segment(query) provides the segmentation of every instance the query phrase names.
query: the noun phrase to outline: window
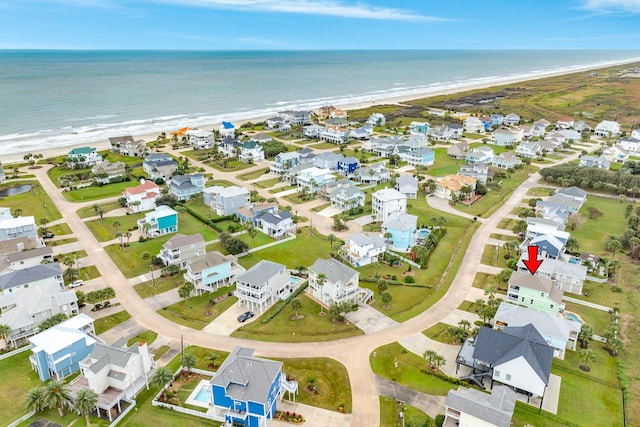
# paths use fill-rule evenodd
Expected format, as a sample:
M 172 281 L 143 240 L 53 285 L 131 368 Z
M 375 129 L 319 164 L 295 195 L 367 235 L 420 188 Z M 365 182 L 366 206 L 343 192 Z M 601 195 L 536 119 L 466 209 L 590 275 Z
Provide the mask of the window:
M 542 297 L 544 297 L 544 292 L 541 292 L 540 295 Z
M 533 304 L 534 300 L 532 298 L 530 301 L 530 304 Z
M 506 381 L 510 381 L 511 380 L 511 376 L 510 374 L 506 374 L 505 379 L 506 377 Z
M 498 378 L 500 377 L 500 372 L 498 370 L 494 370 L 494 376 Z

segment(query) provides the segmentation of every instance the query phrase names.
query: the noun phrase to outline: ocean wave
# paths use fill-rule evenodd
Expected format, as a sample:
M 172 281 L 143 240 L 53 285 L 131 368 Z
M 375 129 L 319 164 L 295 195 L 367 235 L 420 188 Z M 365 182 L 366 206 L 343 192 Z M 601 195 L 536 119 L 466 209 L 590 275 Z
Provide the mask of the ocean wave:
M 85 117 L 76 118 L 72 118 L 66 119 L 66 121 L 75 122 L 91 120 L 103 120 L 111 118 L 116 117 L 119 115 L 117 114 L 106 114 L 102 115 L 98 115 Z

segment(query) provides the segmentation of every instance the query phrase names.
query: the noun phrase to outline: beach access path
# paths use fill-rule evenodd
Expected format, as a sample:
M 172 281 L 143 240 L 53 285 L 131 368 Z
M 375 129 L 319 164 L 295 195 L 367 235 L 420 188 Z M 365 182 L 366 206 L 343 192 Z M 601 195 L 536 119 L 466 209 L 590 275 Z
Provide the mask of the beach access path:
M 472 237 L 457 274 L 446 294 L 428 309 L 409 320 L 369 334 L 334 341 L 303 343 L 278 343 L 255 341 L 213 334 L 205 330 L 196 330 L 176 324 L 161 316 L 139 296 L 81 219 L 76 212 L 80 205 L 67 201 L 49 179 L 47 171 L 50 167 L 32 170 L 43 187 L 49 195 L 86 251 L 91 261 L 108 281 L 108 285 L 114 289 L 122 306 L 132 317 L 131 328 L 137 326 L 158 332 L 164 340 L 178 341 L 182 338 L 187 345 L 196 345 L 230 351 L 237 345 L 255 348 L 257 356 L 288 358 L 286 357 L 330 357 L 343 364 L 348 372 L 352 393 L 352 426 L 377 426 L 380 422 L 380 405 L 376 378 L 368 362 L 370 354 L 380 346 L 409 338 L 437 323 L 455 310 L 465 299 L 471 290 L 471 286 L 481 259 L 483 248 L 491 233 L 495 232 L 498 222 L 509 213 L 522 199 L 530 188 L 536 187 L 540 176 L 537 172 L 529 176 L 527 180 L 513 192 L 505 203 L 481 223 Z M 214 171 L 216 179 L 227 179 L 234 183 L 246 185 L 231 174 Z M 562 163 L 577 157 L 577 153 L 562 160 Z M 265 165 L 256 165 L 255 170 Z M 204 164 L 205 170 L 211 170 Z

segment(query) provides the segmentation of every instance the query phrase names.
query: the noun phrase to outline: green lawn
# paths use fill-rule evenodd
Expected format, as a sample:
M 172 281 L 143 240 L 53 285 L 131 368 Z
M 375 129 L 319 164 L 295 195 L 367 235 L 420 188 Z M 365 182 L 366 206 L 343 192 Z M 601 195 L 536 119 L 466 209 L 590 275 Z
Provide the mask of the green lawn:
M 112 240 L 116 238 L 116 234 L 118 229 L 121 233 L 125 233 L 128 230 L 133 230 L 137 225 L 137 220 L 145 217 L 143 212 L 138 214 L 126 215 L 114 217 L 106 217 L 102 219 L 98 219 L 87 221 L 85 223 L 89 229 L 99 242 L 104 242 Z M 117 220 L 120 224 L 117 229 L 113 224 Z
M 213 162 L 208 164 L 213 168 L 219 171 L 224 172 L 230 172 L 237 171 L 253 167 L 256 165 L 245 163 L 235 159 L 233 159 L 228 161 L 226 169 L 223 167 L 223 163 L 221 161 L 217 162 Z
M 107 150 L 104 150 L 99 152 L 104 158 L 106 154 L 106 160 L 113 163 L 118 162 L 122 162 L 134 168 L 141 167 L 142 165 L 142 158 L 134 156 L 128 156 L 122 155 L 118 153 Z
M 256 248 L 263 245 L 274 242 L 274 239 L 270 237 L 259 231 L 255 234 L 255 237 L 251 238 L 248 233 L 246 233 L 236 236 L 239 239 L 243 241 L 251 248 Z M 226 255 L 228 253 L 221 242 L 218 242 L 207 246 L 207 251 L 218 251 Z M 277 247 L 281 247 L 278 244 Z M 244 257 L 240 259 L 244 259 Z
M 458 386 L 441 379 L 435 376 L 423 373 L 422 370 L 428 369 L 424 359 L 408 351 L 398 343 L 396 342 L 377 348 L 372 354 L 369 359 L 373 372 L 382 377 L 424 393 L 440 396 L 444 396 L 452 389 L 457 389 Z M 395 366 L 395 361 L 397 361 L 397 369 Z
M 227 187 L 234 186 L 235 184 L 229 181 L 225 180 L 208 180 L 205 185 L 206 187 L 217 186 Z
M 506 294 L 507 286 L 504 282 L 500 282 L 497 275 L 487 274 L 489 273 L 478 272 L 475 277 L 472 286 L 477 288 L 484 289 L 491 287 L 499 291 L 504 291 Z
M 571 236 L 577 239 L 580 246 L 580 250 L 600 255 L 611 256 L 604 251 L 603 242 L 607 236 L 612 235 L 619 237 L 623 234 L 627 227 L 627 221 L 624 216 L 625 210 L 628 203 L 620 203 L 618 200 L 602 198 L 588 195 L 586 203 L 582 207 L 579 212 L 582 219 L 582 224 L 577 226 L 576 229 L 571 231 Z M 603 215 L 596 219 L 589 219 L 589 208 L 593 208 L 599 210 Z
M 269 188 L 281 182 L 282 182 L 280 177 L 276 177 L 278 178 L 274 178 L 258 181 L 251 184 L 261 188 Z
M 446 332 L 447 328 L 451 326 L 456 326 L 454 325 L 450 325 L 440 322 L 423 331 L 421 332 L 429 338 L 442 343 L 448 344 L 452 344 L 447 336 Z
M 484 248 L 481 260 L 482 264 L 498 267 L 504 269 L 508 268 L 507 261 L 509 261 L 503 257 L 507 251 L 503 249 L 490 244 L 486 244 Z
M 139 294 L 141 298 L 146 298 L 154 296 L 179 287 L 184 283 L 183 275 L 179 274 L 171 276 L 160 277 L 160 271 L 156 270 L 154 272 L 154 281 L 149 280 L 149 281 L 134 285 L 134 290 Z
M 579 314 L 582 319 L 593 328 L 595 334 L 602 335 L 608 327 L 610 320 L 610 316 L 608 312 L 603 311 L 569 302 L 566 302 L 566 310 L 575 313 Z
M 393 398 L 385 396 L 380 396 L 380 427 L 401 427 L 403 424 L 400 415 L 403 409 L 403 406 Z M 404 421 L 406 426 L 435 426 L 434 421 L 423 412 L 420 410 L 410 405 L 404 405 Z
M 124 250 L 120 248 L 118 243 L 104 247 L 105 252 L 109 255 L 120 270 L 128 279 L 143 274 L 148 274 L 149 270 L 150 260 L 144 261 L 141 255 L 146 252 L 153 256 L 157 255 L 165 242 L 171 238 L 174 234 L 156 237 L 141 243 L 137 241 L 131 241 L 129 245 Z M 160 276 L 158 271 L 156 277 Z
M 284 363 L 283 372 L 289 377 L 297 380 L 299 386 L 296 401 L 305 404 L 333 411 L 338 411 L 338 407 L 342 404 L 345 413 L 352 413 L 352 403 L 351 390 L 348 373 L 342 364 L 330 358 L 291 358 L 289 359 L 275 359 Z M 307 390 L 308 380 L 312 375 L 315 379 L 314 384 L 318 393 Z
M 61 187 L 60 179 L 69 175 L 84 174 L 88 173 L 89 175 L 91 172 L 91 168 L 75 169 L 67 169 L 57 166 L 50 169 L 47 173 L 52 182 L 60 189 Z
M 320 205 L 311 209 L 311 211 L 315 212 L 319 212 L 331 206 L 331 203 L 327 203 Z
M 620 303 L 622 299 L 626 298 L 624 290 L 622 293 L 613 292 L 614 287 L 606 283 L 597 283 L 589 281 L 585 281 L 583 288 L 583 295 L 569 294 L 572 298 L 582 299 L 581 300 L 592 302 L 609 307 L 614 307 L 616 303 Z M 585 297 L 584 292 L 589 295 Z
M 64 223 L 60 223 L 52 226 L 47 226 L 47 229 L 51 232 L 52 232 L 57 236 L 72 234 L 72 231 L 68 224 Z
M 80 278 L 84 280 L 90 280 L 101 276 L 100 272 L 98 270 L 94 265 L 90 265 L 90 266 L 80 268 Z
M 269 172 L 269 168 L 264 168 L 254 171 L 243 174 L 239 174 L 237 177 L 241 180 L 247 181 L 259 178 L 260 176 L 264 175 Z
M 195 329 L 202 329 L 215 319 L 237 301 L 237 297 L 232 296 L 219 303 L 212 305 L 210 301 L 229 292 L 235 291 L 235 286 L 230 287 L 224 287 L 212 293 L 206 293 L 200 296 L 192 296 L 188 300 L 184 300 L 159 310 L 158 313 L 164 317 L 176 323 Z
M 448 157 L 447 152 L 447 148 L 435 148 L 433 151 L 435 152 L 435 156 L 434 165 L 428 167 L 427 173 L 432 176 L 438 177 L 450 174 L 456 174 L 460 167 L 464 164 L 464 160 L 459 160 L 453 159 Z
M 95 209 L 91 206 L 87 206 L 78 210 L 77 213 L 80 218 L 85 218 L 90 217 L 97 216 Z M 105 213 L 122 207 L 117 201 L 112 202 L 99 204 L 96 204 L 102 208 Z
M 28 350 L 24 352 L 0 361 L 0 389 L 0 400 L 3 404 L 4 409 L 0 413 L 0 425 L 7 425 L 24 414 L 26 412 L 21 402 L 28 391 L 32 388 L 41 385 L 37 372 L 32 369 L 29 360 L 29 356 L 33 353 Z
M 94 323 L 96 335 L 99 335 L 108 330 L 130 319 L 131 317 L 129 313 L 125 311 L 123 311 L 98 319 L 96 319 Z
M 155 350 L 154 355 L 154 360 L 159 360 L 165 353 L 171 349 L 172 348 L 168 345 L 162 345 Z
M 313 145 L 310 147 L 316 150 L 330 150 L 339 148 L 340 147 L 336 144 L 327 142 L 322 142 Z
M 197 233 L 201 233 L 205 241 L 208 241 L 217 239 L 218 235 L 217 231 L 207 226 L 193 216 L 185 212 L 178 215 L 178 232 L 185 235 L 189 235 Z
M 75 202 L 83 202 L 103 199 L 117 196 L 121 196 L 125 189 L 136 185 L 135 181 L 124 182 L 116 183 L 99 186 L 90 186 L 71 191 L 64 191 L 63 194 L 68 201 Z
M 36 419 L 45 420 L 54 423 L 57 425 L 72 425 L 75 427 L 83 427 L 87 426 L 86 421 L 84 416 L 79 416 L 75 413 L 67 408 L 65 408 L 65 412 L 63 417 L 60 417 L 57 409 L 50 409 L 43 412 L 39 413 L 19 424 L 18 427 L 29 427 Z M 110 425 L 110 421 L 91 416 L 90 418 L 91 426 L 96 427 L 106 427 Z
M 157 339 L 158 333 L 150 330 L 145 330 L 139 334 L 129 339 L 127 343 L 128 346 L 132 346 L 137 342 L 142 342 L 146 343 L 150 345 Z
M 289 320 L 296 314 L 290 305 L 281 311 L 277 316 L 267 323 L 262 323 L 262 320 L 267 318 L 275 308 L 275 306 L 268 310 L 256 320 L 240 327 L 232 333 L 234 337 L 273 342 L 306 342 L 335 340 L 363 334 L 359 328 L 350 323 L 337 323 L 332 321 L 328 315 L 320 316 L 321 309 L 320 305 L 303 293 L 298 297 L 302 303 L 302 307 L 297 313 L 305 317 L 300 320 Z
M 0 198 L 0 205 L 10 208 L 13 213 L 16 208 L 22 209 L 22 216 L 35 216 L 36 225 L 40 226 L 40 220 L 46 216 L 49 222 L 63 218 L 56 207 L 37 181 L 23 181 L 18 185 L 31 184 L 33 187 L 32 191 L 7 197 Z M 0 185 L 0 191 L 18 184 L 6 184 Z
M 297 235 L 295 239 L 252 253 L 239 259 L 239 263 L 244 267 L 248 269 L 263 259 L 284 264 L 289 268 L 294 268 L 299 265 L 303 265 L 307 266 L 313 264 L 317 258 L 327 258 L 330 251 L 330 242 L 316 233 L 312 235 L 307 227 L 303 227 Z M 258 246 L 256 241 L 253 246 Z

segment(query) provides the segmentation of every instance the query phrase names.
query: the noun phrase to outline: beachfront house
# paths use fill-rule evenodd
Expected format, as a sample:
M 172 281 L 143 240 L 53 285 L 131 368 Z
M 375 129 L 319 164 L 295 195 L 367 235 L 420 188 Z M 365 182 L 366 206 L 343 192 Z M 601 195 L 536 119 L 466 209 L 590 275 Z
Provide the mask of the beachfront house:
M 218 144 L 218 151 L 224 155 L 229 158 L 238 158 L 242 150 L 243 143 L 238 139 L 233 137 L 224 138 L 220 144 Z
M 387 247 L 387 243 L 385 239 L 374 233 L 357 233 L 348 237 L 346 243 L 342 249 L 344 249 L 346 254 L 345 259 L 354 266 L 357 267 L 368 265 L 377 260 L 380 255 L 384 253 Z
M 394 213 L 406 213 L 407 207 L 407 197 L 395 189 L 387 188 L 376 191 L 372 195 L 372 216 L 375 221 L 385 221 Z
M 188 139 L 189 146 L 195 149 L 199 150 L 203 150 L 212 148 L 215 143 L 215 136 L 213 132 L 207 130 L 201 129 L 192 129 L 185 131 L 185 135 Z
M 92 166 L 92 170 L 93 176 L 94 181 L 99 184 L 109 184 L 113 180 L 117 180 L 117 178 L 123 178 L 120 180 L 124 180 L 124 178 L 127 174 L 126 167 L 125 163 L 121 162 L 116 162 L 112 163 L 108 161 L 102 161 Z
M 235 347 L 219 368 L 210 382 L 210 389 L 212 406 L 209 412 L 213 413 L 216 420 L 230 426 L 257 427 L 268 426 L 268 420 L 274 418 L 276 414 L 278 400 L 282 398 L 285 389 L 297 391 L 297 383 L 287 380 L 282 371 L 283 363 L 253 356 L 254 350 L 249 348 L 241 347 Z
M 344 302 L 356 303 L 359 295 L 361 294 L 359 286 L 359 272 L 332 258 L 326 259 L 318 258 L 313 265 L 308 267 L 309 277 L 309 285 L 305 291 L 309 293 L 317 300 L 327 306 Z
M 549 346 L 554 349 L 554 356 L 563 360 L 567 349 L 572 350 L 576 350 L 577 337 L 581 328 L 581 323 L 551 314 L 535 310 L 531 310 L 511 303 L 501 302 L 493 320 L 493 328 L 497 330 L 502 330 L 506 327 L 512 326 L 521 327 L 531 323 L 543 337 Z
M 41 280 L 25 280 L 32 283 L 21 283 L 23 289 L 12 292 L 4 288 L 11 276 L 25 278 L 24 274 L 13 276 L 14 274 L 27 272 L 27 269 L 0 276 L 0 284 L 3 288 L 3 292 L 0 296 L 0 324 L 7 325 L 10 331 L 7 335 L 7 341 L 13 346 L 30 336 L 39 332 L 39 324 L 55 315 L 62 313 L 71 316 L 78 313 L 77 296 L 73 290 L 64 290 L 63 286 L 55 281 L 45 283 Z M 62 272 L 57 264 L 52 264 L 57 267 L 60 282 L 62 279 Z
M 110 345 L 98 341 L 89 355 L 79 363 L 83 374 L 68 384 L 72 396 L 76 395 L 80 390 L 88 388 L 98 395 L 96 407 L 99 416 L 103 410 L 111 422 L 113 416 L 122 412 L 123 408 L 122 401 L 134 399 L 137 394 L 144 386 L 147 390 L 157 364 L 149 352 L 147 342 L 136 342 L 129 346 L 126 338 L 122 338 Z
M 282 117 L 285 121 L 294 125 L 299 126 L 311 124 L 311 112 L 304 110 L 288 110 L 284 111 L 279 111 L 278 115 Z
M 441 198 L 448 200 L 452 200 L 457 199 L 466 195 L 471 195 L 475 192 L 477 180 L 468 176 L 458 175 L 446 175 L 437 179 L 436 184 L 435 196 Z
M 166 205 L 156 206 L 154 210 L 146 214 L 144 218 L 138 220 L 137 222 L 139 229 L 143 231 L 143 234 L 150 238 L 178 231 L 178 215 L 176 211 Z
M 11 217 L 4 219 L 0 219 L 0 242 L 15 239 L 23 238 L 39 240 L 38 229 L 36 225 L 34 216 L 19 216 L 15 218 Z
M 266 213 L 260 217 L 258 224 L 258 228 L 265 234 L 275 239 L 279 239 L 288 236 L 295 235 L 296 227 L 293 221 L 292 215 L 287 211 L 282 210 L 272 213 Z
M 243 187 L 237 186 L 224 187 L 220 186 L 214 186 L 210 187 L 206 187 L 203 191 L 203 202 L 211 208 L 217 215 L 222 216 L 233 215 L 241 208 L 245 206 L 249 203 L 249 190 Z
M 178 168 L 178 162 L 172 158 L 169 154 L 163 153 L 153 153 L 146 156 L 143 162 L 143 171 L 148 174 L 149 179 L 154 180 L 161 179 L 166 180 L 176 172 Z
M 470 388 L 459 386 L 457 390 L 449 390 L 445 402 L 445 412 L 444 427 L 510 427 L 517 398 L 516 392 L 505 386 L 495 386 L 490 394 Z
M 156 208 L 156 200 L 160 195 L 160 191 L 159 186 L 152 181 L 141 179 L 139 185 L 125 189 L 123 193 L 127 207 L 128 207 L 135 213 L 147 211 Z
M 170 194 L 174 195 L 179 201 L 186 201 L 195 195 L 203 192 L 205 185 L 204 175 L 199 173 L 194 174 L 178 175 L 171 177 L 168 185 Z
M 418 191 L 418 180 L 416 177 L 409 175 L 400 175 L 396 180 L 395 189 L 404 195 L 408 199 L 416 199 Z
M 100 162 L 103 160 L 101 155 L 97 152 L 96 148 L 88 147 L 79 147 L 73 149 L 67 153 L 67 163 L 74 167 L 79 167 L 79 168 L 91 166 Z
M 80 361 L 90 354 L 96 342 L 94 326 L 94 319 L 83 313 L 79 314 L 60 323 L 29 338 L 32 353 L 29 357 L 32 368 L 37 372 L 41 381 L 46 381 L 52 378 L 59 380 L 68 376 L 80 370 Z
M 601 156 L 594 156 L 582 155 L 579 159 L 579 165 L 582 167 L 591 167 L 608 170 L 610 168 L 611 162 L 607 159 Z
M 135 140 L 132 136 L 128 136 L 114 137 L 108 138 L 108 141 L 110 150 L 118 153 L 125 156 L 136 157 L 144 157 L 148 153 L 148 149 L 146 146 L 146 142 L 142 140 Z
M 618 137 L 621 132 L 621 128 L 618 122 L 614 121 L 602 120 L 594 129 L 594 135 L 596 136 L 608 138 L 614 137 Z
M 386 239 L 390 248 L 395 251 L 406 252 L 415 244 L 415 235 L 417 227 L 417 216 L 404 213 L 392 213 L 382 224 L 382 232 Z
M 223 140 L 226 138 L 234 138 L 235 136 L 235 127 L 233 123 L 225 121 L 222 121 L 218 131 L 219 133 L 220 139 Z
M 236 277 L 236 289 L 233 294 L 238 298 L 240 305 L 245 307 L 250 310 L 262 313 L 280 299 L 284 299 L 290 295 L 292 288 L 290 275 L 285 266 L 281 264 L 265 260 L 262 260 L 245 272 Z
M 303 135 L 307 138 L 318 139 L 320 134 L 324 129 L 324 127 L 316 124 L 310 124 L 312 125 L 305 126 L 303 130 Z
M 459 378 L 468 380 L 485 389 L 484 381 L 487 377 L 491 379 L 491 389 L 495 381 L 517 390 L 527 397 L 527 403 L 531 403 L 531 396 L 541 405 L 550 379 L 554 349 L 548 345 L 545 339 L 536 329 L 533 325 L 529 324 L 521 327 L 506 327 L 500 331 L 481 326 L 476 337 L 466 339 L 456 358 L 456 372 L 462 365 L 471 368 L 471 372 Z
M 493 162 L 493 166 L 498 167 L 504 169 L 512 169 L 517 166 L 522 164 L 522 161 L 515 155 L 513 151 L 509 151 L 498 154 L 494 157 Z
M 221 286 L 227 286 L 234 283 L 236 276 L 244 272 L 246 270 L 237 263 L 237 258 L 232 255 L 223 255 L 218 251 L 204 253 L 188 260 L 186 264 L 186 271 L 183 276 L 185 281 L 193 284 L 195 289 L 196 294 L 200 295 L 204 292 L 212 292 L 217 290 Z
M 181 270 L 185 268 L 190 260 L 203 254 L 206 252 L 205 242 L 203 237 L 199 232 L 191 235 L 176 234 L 176 235 L 164 243 L 162 248 L 159 253 L 158 256 L 166 266 L 177 265 Z
M 532 309 L 556 315 L 564 310 L 565 305 L 562 301 L 563 292 L 560 288 L 556 287 L 551 279 L 543 277 L 532 275 L 528 272 L 522 271 L 514 271 L 508 282 L 507 301 L 511 303 Z

